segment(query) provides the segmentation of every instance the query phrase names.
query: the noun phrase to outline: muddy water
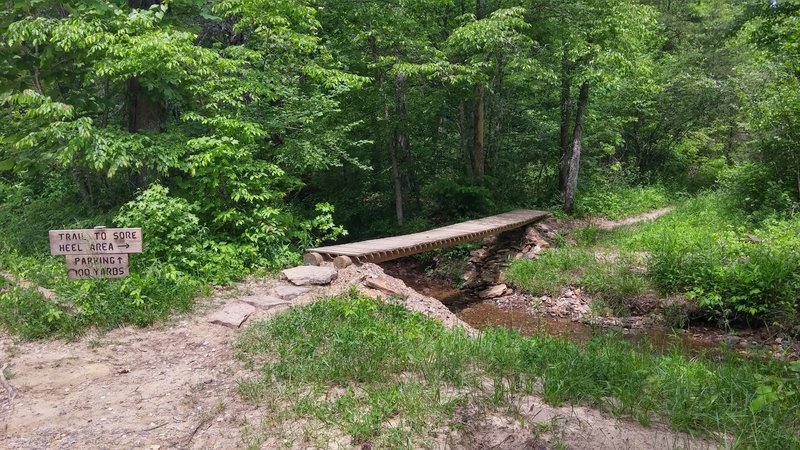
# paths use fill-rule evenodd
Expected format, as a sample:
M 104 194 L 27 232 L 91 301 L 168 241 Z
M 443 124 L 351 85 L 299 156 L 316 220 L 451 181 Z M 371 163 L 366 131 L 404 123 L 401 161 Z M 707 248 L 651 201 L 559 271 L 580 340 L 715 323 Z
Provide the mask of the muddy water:
M 596 336 L 615 333 L 640 348 L 661 352 L 668 352 L 676 348 L 690 354 L 718 353 L 720 349 L 718 344 L 688 330 L 673 332 L 667 329 L 657 328 L 642 330 L 612 329 L 592 326 L 567 319 L 562 319 L 540 316 L 524 310 L 502 308 L 490 300 L 482 300 L 453 286 L 452 281 L 430 276 L 420 262 L 412 259 L 403 259 L 381 265 L 386 273 L 402 280 L 410 287 L 423 294 L 440 300 L 463 321 L 478 329 L 490 327 L 503 327 L 514 330 L 525 336 L 546 335 L 564 338 L 579 344 L 585 344 Z
M 716 353 L 720 348 L 716 343 L 696 337 L 688 331 L 673 332 L 662 328 L 653 328 L 642 330 L 612 329 L 592 326 L 566 319 L 542 317 L 522 310 L 504 309 L 489 301 L 479 301 L 457 311 L 457 316 L 479 330 L 488 327 L 503 327 L 514 330 L 525 336 L 546 335 L 564 338 L 579 344 L 585 344 L 596 336 L 614 333 L 639 348 L 664 353 L 677 349 L 689 354 Z

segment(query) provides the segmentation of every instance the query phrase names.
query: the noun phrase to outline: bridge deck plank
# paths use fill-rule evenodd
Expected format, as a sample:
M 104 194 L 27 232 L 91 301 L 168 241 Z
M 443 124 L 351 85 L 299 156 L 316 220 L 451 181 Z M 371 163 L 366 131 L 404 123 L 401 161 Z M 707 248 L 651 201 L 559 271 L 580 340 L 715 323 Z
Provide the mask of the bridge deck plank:
M 314 248 L 307 250 L 332 259 L 338 256 L 347 256 L 360 261 L 379 262 L 393 259 L 437 248 L 447 247 L 527 225 L 549 216 L 548 212 L 529 210 L 517 210 L 506 213 L 460 223 L 418 233 L 400 236 L 368 240 L 359 242 Z

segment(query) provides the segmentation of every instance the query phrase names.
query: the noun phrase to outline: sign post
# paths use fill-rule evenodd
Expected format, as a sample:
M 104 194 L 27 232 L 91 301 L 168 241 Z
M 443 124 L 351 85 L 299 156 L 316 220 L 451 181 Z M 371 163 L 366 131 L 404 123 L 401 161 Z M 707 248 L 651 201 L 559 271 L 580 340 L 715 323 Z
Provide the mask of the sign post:
M 72 279 L 103 278 L 122 278 L 129 275 L 129 265 L 128 253 L 142 253 L 142 233 L 141 228 L 113 228 L 97 227 L 93 229 L 56 230 L 49 230 L 50 249 L 52 255 L 62 255 L 66 257 L 68 277 Z

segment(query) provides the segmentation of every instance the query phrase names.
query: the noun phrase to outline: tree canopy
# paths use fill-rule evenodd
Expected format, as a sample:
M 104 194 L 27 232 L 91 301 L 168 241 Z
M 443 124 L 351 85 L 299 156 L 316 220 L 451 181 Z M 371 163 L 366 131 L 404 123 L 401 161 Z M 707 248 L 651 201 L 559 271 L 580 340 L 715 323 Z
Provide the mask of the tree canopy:
M 236 268 L 276 267 L 295 259 L 301 249 L 326 239 L 389 234 L 516 207 L 561 207 L 567 212 L 592 213 L 592 202 L 616 186 L 659 184 L 672 191 L 692 193 L 724 183 L 743 192 L 750 208 L 769 204 L 777 211 L 790 211 L 800 198 L 800 85 L 797 1 L 726 1 L 518 0 L 357 1 L 353 0 L 97 0 L 74 2 L 10 1 L 0 16 L 1 45 L 0 202 L 21 207 L 33 201 L 58 209 L 61 219 L 194 223 L 192 244 L 181 248 L 236 262 Z

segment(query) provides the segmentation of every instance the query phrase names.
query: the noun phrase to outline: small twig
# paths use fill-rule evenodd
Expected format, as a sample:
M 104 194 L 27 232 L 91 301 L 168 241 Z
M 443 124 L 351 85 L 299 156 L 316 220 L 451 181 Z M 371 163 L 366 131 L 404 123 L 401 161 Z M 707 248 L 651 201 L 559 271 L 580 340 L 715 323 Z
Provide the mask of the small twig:
M 6 378 L 4 372 L 8 366 L 8 362 L 0 368 L 0 383 L 5 389 L 7 393 L 9 401 L 13 400 L 17 394 L 13 388 L 8 382 Z
M 170 422 L 168 421 L 158 425 L 142 430 L 139 431 L 142 432 L 146 432 L 154 430 L 165 426 L 169 424 Z
M 210 423 L 212 419 L 208 418 L 202 418 L 199 423 L 188 437 L 185 445 L 187 446 L 190 444 L 194 437 L 200 429 L 201 428 L 205 425 Z

